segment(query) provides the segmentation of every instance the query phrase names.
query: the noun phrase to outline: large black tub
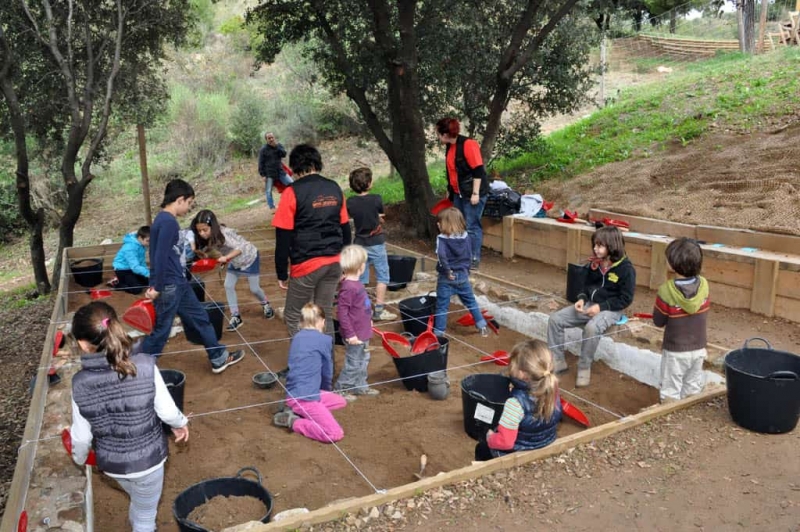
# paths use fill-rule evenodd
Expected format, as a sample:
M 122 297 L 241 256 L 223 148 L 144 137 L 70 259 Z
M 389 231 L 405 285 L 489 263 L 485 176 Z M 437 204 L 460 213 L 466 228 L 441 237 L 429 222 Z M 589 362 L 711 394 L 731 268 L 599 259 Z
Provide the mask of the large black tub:
M 70 268 L 76 283 L 86 288 L 91 288 L 101 283 L 103 276 L 103 259 L 99 258 L 88 258 L 70 261 Z
M 446 370 L 447 364 L 449 345 L 449 341 L 446 337 L 438 337 L 439 344 L 439 348 L 415 355 L 403 356 L 392 359 L 406 389 L 422 392 L 428 392 L 428 374 L 440 371 Z M 412 347 L 416 339 L 411 339 Z
M 401 300 L 398 305 L 403 323 L 404 330 L 416 337 L 426 330 L 429 318 L 435 311 L 437 299 L 435 295 L 422 295 Z
M 734 421 L 742 427 L 761 433 L 783 433 L 791 431 L 796 427 L 800 416 L 800 357 L 788 352 L 773 350 L 769 342 L 760 338 L 751 338 L 745 342 L 742 348 L 729 352 L 725 357 L 725 370 L 729 411 Z M 748 345 L 755 340 L 763 341 L 766 347 L 762 348 L 753 348 Z
M 207 302 L 202 304 L 208 315 L 211 324 L 215 332 L 218 341 L 222 338 L 223 330 L 223 323 L 225 320 L 225 315 L 222 307 L 217 302 Z M 184 324 L 183 324 L 186 337 L 188 341 L 195 344 L 202 345 L 203 343 L 200 333 L 195 329 Z
M 272 511 L 272 496 L 262 484 L 262 478 L 258 470 L 252 467 L 246 467 L 239 470 L 235 477 L 226 477 L 207 480 L 194 484 L 179 494 L 173 504 L 173 513 L 181 532 L 211 532 L 188 519 L 189 514 L 196 508 L 204 504 L 215 496 L 249 496 L 258 499 L 265 504 L 265 515 L 259 520 L 263 523 L 269 522 Z M 252 472 L 258 477 L 258 482 L 253 481 L 242 477 L 242 473 L 246 471 Z
M 387 255 L 390 274 L 390 281 L 386 288 L 390 291 L 395 291 L 403 289 L 413 280 L 413 276 L 417 259 L 415 257 L 396 255 Z
M 497 374 L 475 374 L 465 377 L 461 382 L 463 416 L 465 432 L 473 439 L 479 440 L 485 437 L 487 430 L 495 428 L 499 422 L 504 408 L 505 402 L 510 395 L 510 378 Z

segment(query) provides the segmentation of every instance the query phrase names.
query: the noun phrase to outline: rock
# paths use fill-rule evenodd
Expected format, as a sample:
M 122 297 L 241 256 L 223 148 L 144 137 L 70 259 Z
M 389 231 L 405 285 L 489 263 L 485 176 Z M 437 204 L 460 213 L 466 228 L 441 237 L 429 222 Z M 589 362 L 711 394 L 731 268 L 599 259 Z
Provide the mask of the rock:
M 248 530 L 252 530 L 261 525 L 264 525 L 259 521 L 248 521 L 248 522 L 240 524 L 230 527 L 223 529 L 222 532 L 243 532 Z M 277 518 L 277 514 L 275 517 Z
M 374 507 L 370 510 L 369 515 L 370 519 L 376 519 L 380 517 L 380 513 L 377 507 Z
M 272 521 L 278 521 L 294 517 L 298 515 L 310 513 L 307 508 L 293 508 L 278 513 L 272 517 Z
M 391 515 L 391 519 L 396 520 L 398 520 L 403 519 L 403 515 L 400 511 L 396 511 Z

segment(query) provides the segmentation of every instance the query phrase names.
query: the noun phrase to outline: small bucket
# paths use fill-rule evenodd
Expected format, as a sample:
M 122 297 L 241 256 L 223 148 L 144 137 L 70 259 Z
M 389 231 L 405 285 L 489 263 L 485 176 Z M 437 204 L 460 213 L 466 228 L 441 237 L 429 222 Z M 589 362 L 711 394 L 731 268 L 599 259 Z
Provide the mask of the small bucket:
M 225 316 L 222 307 L 218 304 L 214 302 L 208 302 L 203 304 L 216 335 L 217 340 L 221 339 L 223 332 L 223 328 L 222 328 Z M 183 324 L 184 330 L 187 340 L 192 343 L 200 345 L 203 345 L 202 337 L 198 331 L 184 323 Z
M 99 258 L 89 258 L 70 261 L 70 268 L 76 283 L 86 288 L 91 288 L 102 283 L 103 269 L 103 259 Z
M 428 392 L 432 399 L 437 400 L 445 400 L 449 396 L 450 384 L 446 371 L 438 371 L 427 375 L 428 383 Z
M 428 374 L 435 372 L 442 372 L 446 370 L 449 345 L 449 340 L 444 337 L 437 337 L 440 345 L 439 349 L 433 349 L 417 355 L 412 355 L 406 357 L 392 358 L 399 375 L 402 379 L 403 384 L 407 390 L 415 390 L 421 392 L 427 392 L 429 383 Z
M 258 470 L 252 467 L 246 467 L 239 470 L 235 477 L 226 477 L 207 480 L 194 484 L 179 494 L 173 504 L 173 514 L 181 532 L 211 532 L 189 520 L 188 517 L 194 509 L 204 504 L 215 496 L 249 496 L 260 500 L 265 505 L 265 514 L 259 521 L 263 523 L 269 522 L 273 507 L 272 496 L 262 484 L 262 478 Z M 258 477 L 258 482 L 253 481 L 242 477 L 242 473 L 246 471 L 252 472 Z
M 436 295 L 424 295 L 405 299 L 400 301 L 399 306 L 400 314 L 403 321 L 403 326 L 405 331 L 410 333 L 414 336 L 418 336 L 427 330 L 428 318 L 435 312 L 436 304 Z
M 190 285 L 193 291 L 199 302 L 205 302 L 205 284 L 203 280 L 193 277 L 190 281 Z
M 186 377 L 184 373 L 178 370 L 172 369 L 161 369 L 160 372 L 169 393 L 179 410 L 183 411 L 184 401 L 184 389 Z
M 484 438 L 488 429 L 496 427 L 501 417 L 505 403 L 510 395 L 510 379 L 506 376 L 495 374 L 476 374 L 465 377 L 461 382 L 463 415 L 465 432 L 473 439 L 478 440 Z
M 390 291 L 396 291 L 406 288 L 407 284 L 413 280 L 414 272 L 417 258 L 409 256 L 393 255 L 387 255 L 389 267 L 390 281 L 386 288 Z

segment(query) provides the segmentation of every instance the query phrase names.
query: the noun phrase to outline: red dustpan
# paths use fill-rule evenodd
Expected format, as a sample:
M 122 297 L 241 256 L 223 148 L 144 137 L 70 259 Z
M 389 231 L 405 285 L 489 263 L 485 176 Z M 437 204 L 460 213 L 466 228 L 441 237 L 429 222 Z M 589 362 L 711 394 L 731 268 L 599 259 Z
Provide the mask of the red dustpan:
M 502 350 L 498 350 L 488 355 L 483 355 L 480 360 L 483 361 L 493 361 L 496 365 L 503 366 L 509 366 L 508 356 L 508 352 Z
M 588 419 L 584 413 L 579 409 L 575 406 L 565 400 L 566 399 L 561 398 L 560 400 L 563 414 L 568 417 L 572 419 L 585 427 L 590 427 L 590 423 Z
M 71 455 L 72 449 L 71 433 L 67 427 L 62 432 L 62 443 L 67 453 Z M 94 450 L 90 450 L 87 459 L 85 463 L 86 465 L 95 466 L 96 464 L 96 455 Z
M 218 263 L 217 259 L 208 258 L 204 258 L 198 260 L 193 263 L 190 269 L 191 273 L 199 274 L 200 273 L 206 273 L 212 271 L 217 267 Z
M 112 292 L 108 290 L 103 290 L 91 288 L 89 292 L 92 300 L 96 300 L 112 296 Z
M 122 316 L 122 321 L 128 325 L 140 331 L 145 334 L 150 334 L 155 324 L 155 311 L 152 300 L 145 298 L 136 301 L 126 310 Z
M 393 358 L 399 358 L 400 356 L 397 352 L 393 343 L 399 344 L 401 346 L 407 348 L 411 347 L 410 341 L 404 336 L 398 333 L 389 331 L 385 332 L 373 327 L 372 331 L 381 337 L 383 347 Z
M 55 332 L 54 343 L 52 356 L 57 356 L 58 352 L 64 345 L 65 341 L 65 337 L 63 331 L 59 330 Z
M 468 310 L 467 313 L 461 316 L 457 321 L 458 324 L 464 326 L 475 326 L 475 321 L 471 313 Z M 495 319 L 492 315 L 489 315 L 487 310 L 481 308 L 481 314 L 487 321 Z
M 432 332 L 434 316 L 431 315 L 428 321 L 427 330 L 418 336 L 412 347 L 411 354 L 421 354 L 435 347 L 438 347 L 439 343 L 438 338 Z

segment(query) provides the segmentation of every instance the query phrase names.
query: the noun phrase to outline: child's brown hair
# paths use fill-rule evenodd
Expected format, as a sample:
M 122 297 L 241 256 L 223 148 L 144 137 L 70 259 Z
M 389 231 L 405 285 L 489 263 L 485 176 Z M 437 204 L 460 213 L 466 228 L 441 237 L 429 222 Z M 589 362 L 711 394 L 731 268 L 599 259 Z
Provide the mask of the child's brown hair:
M 702 267 L 703 257 L 702 249 L 696 240 L 685 237 L 682 237 L 672 241 L 667 247 L 665 253 L 669 265 L 676 273 L 684 277 L 693 277 L 699 275 Z
M 466 222 L 461 211 L 453 207 L 451 207 L 438 212 L 437 221 L 440 232 L 447 235 L 466 233 Z
M 509 372 L 512 376 L 521 371 L 527 377 L 526 381 L 530 384 L 529 393 L 536 402 L 536 408 L 535 417 L 549 421 L 552 417 L 555 410 L 557 379 L 555 374 L 552 355 L 546 343 L 537 339 L 517 343 L 513 348 L 509 357 Z
M 373 179 L 372 171 L 368 168 L 364 167 L 360 167 L 352 171 L 349 175 L 349 183 L 351 190 L 358 194 L 368 191 Z
M 108 363 L 122 378 L 129 376 L 135 376 L 137 372 L 136 367 L 129 359 L 133 343 L 120 322 L 114 309 L 105 302 L 96 301 L 88 304 L 77 310 L 73 318 L 71 334 L 74 339 L 88 342 L 96 348 L 98 352 L 105 352 Z
M 622 233 L 617 227 L 611 226 L 605 226 L 596 230 L 591 237 L 592 248 L 597 244 L 605 246 L 608 251 L 608 256 L 611 262 L 616 262 L 622 259 L 625 255 L 625 248 Z

